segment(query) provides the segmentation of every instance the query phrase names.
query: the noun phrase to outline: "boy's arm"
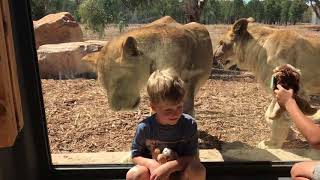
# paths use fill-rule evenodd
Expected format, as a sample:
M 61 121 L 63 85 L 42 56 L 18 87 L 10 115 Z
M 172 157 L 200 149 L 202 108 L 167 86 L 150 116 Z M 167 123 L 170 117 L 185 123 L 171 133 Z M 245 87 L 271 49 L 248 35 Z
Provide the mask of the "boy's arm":
M 276 95 L 279 105 L 285 108 L 287 111 L 289 115 L 294 122 L 296 126 L 304 137 L 306 138 L 310 145 L 314 147 L 315 148 L 320 149 L 320 127 L 316 125 L 313 121 L 302 113 L 292 96 L 293 93 L 292 90 L 288 90 L 284 89 L 281 85 L 278 85 L 278 90 L 275 90 Z
M 170 161 L 162 165 L 163 166 L 165 166 L 168 170 L 170 174 L 177 171 L 183 171 L 190 162 L 195 160 L 198 159 L 200 161 L 198 157 L 194 156 L 181 156 L 183 157 L 180 157 L 176 160 Z
M 152 159 L 143 157 L 147 152 L 148 151 L 146 145 L 146 131 L 148 131 L 146 124 L 142 123 L 140 123 L 137 128 L 136 131 L 132 144 L 131 151 L 132 160 L 134 164 L 143 166 L 149 169 L 151 172 L 156 168 L 160 166 L 160 164 L 156 161 Z
M 151 171 L 152 171 L 161 165 L 156 161 L 153 159 L 146 158 L 141 156 L 136 156 L 138 157 L 135 157 L 132 159 L 134 164 L 143 166 L 147 168 Z

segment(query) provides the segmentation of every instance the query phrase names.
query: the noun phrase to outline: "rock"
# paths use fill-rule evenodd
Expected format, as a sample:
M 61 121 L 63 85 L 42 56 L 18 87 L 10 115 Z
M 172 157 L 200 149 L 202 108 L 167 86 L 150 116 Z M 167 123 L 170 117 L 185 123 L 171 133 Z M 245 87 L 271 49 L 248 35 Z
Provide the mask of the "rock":
M 35 34 L 36 47 L 38 50 L 38 47 L 44 44 L 52 44 L 68 42 L 78 42 L 83 41 L 83 34 L 79 24 L 78 24 L 69 12 L 60 12 L 62 13 L 50 14 L 44 17 L 37 21 L 33 21 L 34 30 Z
M 60 79 L 81 77 L 85 74 L 90 76 L 89 78 L 96 78 L 96 68 L 91 65 L 91 64 L 81 61 L 82 57 L 89 53 L 100 51 L 100 50 L 108 41 L 90 41 L 80 42 L 74 42 L 55 44 L 48 44 L 40 46 L 37 51 L 38 55 L 38 60 L 40 75 L 41 78 L 49 78 Z

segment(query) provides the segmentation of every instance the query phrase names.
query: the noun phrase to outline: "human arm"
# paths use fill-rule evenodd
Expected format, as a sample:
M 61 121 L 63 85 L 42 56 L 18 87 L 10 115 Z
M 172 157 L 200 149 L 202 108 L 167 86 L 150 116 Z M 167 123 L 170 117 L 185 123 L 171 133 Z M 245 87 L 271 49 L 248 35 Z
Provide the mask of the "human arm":
M 281 85 L 277 85 L 278 89 L 274 91 L 276 95 L 277 100 L 280 106 L 285 108 L 291 118 L 294 122 L 296 126 L 303 136 L 306 138 L 310 145 L 317 149 L 320 149 L 320 127 L 316 125 L 313 121 L 302 113 L 293 97 L 293 92 L 291 89 L 289 90 L 284 89 Z
M 161 165 L 152 172 L 151 171 L 150 180 L 155 180 L 164 178 L 165 179 L 169 177 L 173 172 L 179 171 L 183 171 L 187 166 L 189 164 L 195 159 L 199 159 L 198 157 L 194 156 L 182 156 L 184 157 L 179 157 L 179 158 L 175 160 L 169 161 Z
M 160 162 L 159 164 L 156 160 L 148 158 L 147 158 L 140 156 L 136 156 L 138 157 L 134 157 L 132 160 L 134 164 L 143 166 L 149 169 L 150 172 L 152 172 L 160 166 Z
M 142 121 L 144 122 L 139 123 L 135 133 L 135 135 L 132 142 L 131 151 L 132 160 L 134 164 L 143 166 L 149 169 L 150 172 L 152 172 L 161 165 L 155 160 L 151 158 L 147 158 L 150 153 L 146 146 L 146 140 L 148 136 L 149 129 L 149 125 L 146 121 Z

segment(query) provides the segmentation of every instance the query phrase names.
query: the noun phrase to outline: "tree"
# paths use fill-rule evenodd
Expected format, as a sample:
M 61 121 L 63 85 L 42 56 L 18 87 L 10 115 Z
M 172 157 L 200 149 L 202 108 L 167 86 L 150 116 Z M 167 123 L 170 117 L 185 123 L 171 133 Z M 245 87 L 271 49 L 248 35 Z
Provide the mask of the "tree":
M 79 14 L 81 18 L 81 21 L 87 25 L 88 27 L 96 32 L 99 32 L 100 35 L 102 35 L 104 31 L 105 25 L 113 19 L 112 15 L 106 13 L 105 9 L 104 8 L 104 1 L 102 0 L 86 0 L 82 2 L 79 8 Z
M 262 22 L 264 19 L 264 8 L 263 3 L 259 0 L 252 0 L 251 2 L 250 0 L 246 6 L 246 14 L 247 12 L 246 16 L 248 17 L 252 17 L 258 22 Z
M 281 22 L 282 24 L 286 24 L 287 26 L 287 22 L 289 21 L 289 11 L 291 4 L 292 1 L 288 0 L 282 0 L 281 3 Z
M 274 24 L 278 22 L 280 22 L 280 18 L 281 10 L 280 1 L 276 0 L 265 0 L 264 4 L 265 16 L 266 23 L 270 24 Z
M 309 0 L 309 2 L 313 10 L 318 18 L 320 19 L 320 1 L 318 0 Z
M 307 9 L 307 6 L 303 0 L 293 0 L 293 1 L 290 7 L 289 12 L 289 19 L 291 23 L 295 25 L 298 21 L 302 20 L 303 14 L 306 9 Z
M 234 20 L 233 14 L 234 14 L 233 10 L 232 6 L 233 8 L 233 2 L 229 1 L 223 1 L 219 2 L 221 3 L 222 19 L 224 23 L 231 24 L 235 21 Z
M 309 23 L 310 23 L 310 21 L 312 18 L 312 14 L 313 10 L 312 7 L 309 6 L 306 11 L 304 11 L 302 19 L 302 22 Z
M 233 21 L 234 21 L 245 16 L 244 14 L 245 10 L 245 9 L 244 5 L 243 0 L 234 0 L 232 5 L 233 13 Z
M 207 0 L 206 5 L 203 10 L 202 19 L 203 20 L 199 22 L 203 22 L 209 24 L 216 23 L 220 23 L 222 19 L 221 9 L 220 5 L 220 1 L 214 0 Z
M 74 15 L 76 15 L 77 4 L 76 3 L 74 0 L 32 0 L 31 2 L 32 18 L 35 20 L 37 20 L 45 16 L 46 15 L 63 11 L 69 12 Z M 79 1 L 81 0 L 77 0 Z
M 32 18 L 33 20 L 37 20 L 41 18 L 46 15 L 46 5 L 45 7 L 46 1 L 44 0 L 32 0 L 31 3 Z
M 206 3 L 206 0 L 184 0 L 183 3 L 184 1 L 183 7 L 183 11 L 185 15 L 186 21 L 187 23 L 192 22 L 200 22 L 200 19 L 201 15 Z

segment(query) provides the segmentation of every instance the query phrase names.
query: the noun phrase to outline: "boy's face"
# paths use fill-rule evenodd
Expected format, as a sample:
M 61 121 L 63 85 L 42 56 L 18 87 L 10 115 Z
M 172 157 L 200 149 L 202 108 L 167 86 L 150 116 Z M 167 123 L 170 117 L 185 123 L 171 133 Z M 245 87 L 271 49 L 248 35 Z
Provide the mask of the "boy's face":
M 156 112 L 156 117 L 159 123 L 165 125 L 173 125 L 177 123 L 182 114 L 183 110 L 183 104 L 182 102 L 178 103 L 174 103 L 165 101 L 166 102 L 161 102 L 154 104 L 155 103 L 151 103 L 151 107 L 154 112 Z

